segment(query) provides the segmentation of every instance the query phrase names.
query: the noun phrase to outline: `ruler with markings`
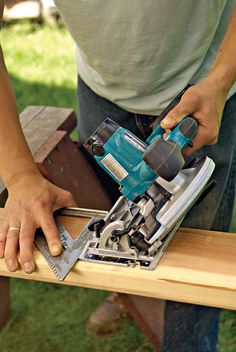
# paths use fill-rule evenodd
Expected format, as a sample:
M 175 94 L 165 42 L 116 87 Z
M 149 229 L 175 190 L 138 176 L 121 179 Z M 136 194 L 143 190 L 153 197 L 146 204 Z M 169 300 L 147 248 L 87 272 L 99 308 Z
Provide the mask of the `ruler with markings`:
M 63 249 L 62 253 L 58 257 L 53 257 L 50 253 L 47 243 L 46 239 L 41 230 L 37 231 L 34 240 L 35 244 L 46 260 L 54 273 L 59 280 L 63 281 L 64 279 L 75 264 L 79 259 L 82 252 L 87 242 L 92 236 L 92 232 L 88 230 L 88 226 L 90 222 L 103 217 L 108 213 L 104 211 L 94 211 L 89 209 L 75 208 L 64 208 L 56 212 L 55 216 L 55 220 L 57 225 L 60 238 L 62 243 Z M 80 217 L 87 217 L 92 219 L 88 224 L 82 231 L 76 239 L 73 239 L 65 228 L 60 222 L 57 217 L 59 215 L 73 216 Z

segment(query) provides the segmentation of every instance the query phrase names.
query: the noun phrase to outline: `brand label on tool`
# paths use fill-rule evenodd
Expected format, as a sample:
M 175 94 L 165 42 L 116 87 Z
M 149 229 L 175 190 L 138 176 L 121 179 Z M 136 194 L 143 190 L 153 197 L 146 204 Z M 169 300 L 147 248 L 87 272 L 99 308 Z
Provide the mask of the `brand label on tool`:
M 101 162 L 116 179 L 120 182 L 126 177 L 128 176 L 128 173 L 120 164 L 111 154 L 107 154 L 103 159 Z

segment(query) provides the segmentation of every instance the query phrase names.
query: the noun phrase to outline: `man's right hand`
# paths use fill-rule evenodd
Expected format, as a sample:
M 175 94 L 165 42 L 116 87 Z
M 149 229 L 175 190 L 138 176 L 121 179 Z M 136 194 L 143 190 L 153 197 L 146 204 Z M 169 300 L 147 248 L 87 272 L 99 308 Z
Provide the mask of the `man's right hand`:
M 5 207 L 4 219 L 0 226 L 0 258 L 4 257 L 8 270 L 16 271 L 19 267 L 18 253 L 22 268 L 27 273 L 32 273 L 35 269 L 35 264 L 33 254 L 33 244 L 35 232 L 37 228 L 41 227 L 46 237 L 51 254 L 54 256 L 61 254 L 62 247 L 58 232 L 53 216 L 54 211 L 63 207 L 70 206 L 76 206 L 74 199 L 70 193 L 50 183 L 39 174 L 32 175 L 26 174 L 8 188 L 9 195 Z

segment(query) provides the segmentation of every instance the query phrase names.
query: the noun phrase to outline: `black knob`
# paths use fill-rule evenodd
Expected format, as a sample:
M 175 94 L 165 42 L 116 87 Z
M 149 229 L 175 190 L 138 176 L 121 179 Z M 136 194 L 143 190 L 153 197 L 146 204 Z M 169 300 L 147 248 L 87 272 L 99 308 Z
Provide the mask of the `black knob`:
M 105 154 L 105 151 L 102 144 L 99 142 L 94 142 L 94 144 L 92 146 L 92 151 L 93 155 L 101 157 Z
M 92 232 L 95 232 L 97 238 L 98 238 L 100 237 L 100 233 L 103 228 L 105 224 L 105 221 L 102 219 L 97 219 L 95 220 L 88 225 L 88 230 Z
M 117 229 L 112 231 L 110 239 L 112 239 L 110 240 L 114 242 L 118 242 L 118 241 L 123 235 L 128 234 L 131 229 L 132 228 L 128 227 L 122 230 L 117 230 Z

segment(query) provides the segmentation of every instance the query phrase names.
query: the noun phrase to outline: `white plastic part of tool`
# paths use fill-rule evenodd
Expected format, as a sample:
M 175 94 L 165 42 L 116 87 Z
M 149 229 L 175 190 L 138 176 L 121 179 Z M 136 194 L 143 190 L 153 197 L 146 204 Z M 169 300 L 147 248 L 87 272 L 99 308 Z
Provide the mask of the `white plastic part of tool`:
M 153 199 L 149 199 L 144 205 L 143 203 L 140 210 L 140 214 L 144 216 L 145 217 L 146 217 L 150 214 L 154 207 L 155 206 L 153 201 L 151 200 Z
M 203 191 L 211 176 L 214 170 L 215 166 L 214 162 L 210 158 L 206 157 L 204 163 L 197 168 L 183 169 L 176 177 L 172 182 L 168 182 L 161 178 L 160 177 L 157 179 L 158 183 L 173 194 L 171 198 L 159 212 L 156 218 L 161 225 L 157 232 L 155 233 L 149 241 L 149 243 L 152 243 L 159 239 L 163 238 L 168 232 L 184 215 L 192 206 Z
M 112 222 L 105 227 L 101 233 L 100 239 L 99 242 L 99 248 L 106 248 L 109 239 L 112 232 L 112 231 L 117 230 L 124 230 L 125 228 L 125 224 L 124 222 L 120 220 L 117 220 Z

